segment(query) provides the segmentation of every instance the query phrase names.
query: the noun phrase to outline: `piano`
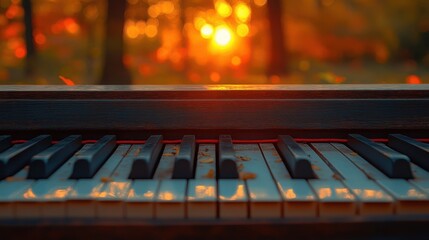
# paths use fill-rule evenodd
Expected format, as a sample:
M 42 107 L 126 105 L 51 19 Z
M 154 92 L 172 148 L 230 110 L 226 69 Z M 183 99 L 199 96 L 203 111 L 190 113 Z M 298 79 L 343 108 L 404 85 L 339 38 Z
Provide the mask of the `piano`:
M 258 239 L 311 238 L 351 239 L 374 238 L 402 239 L 407 238 L 427 238 L 429 219 L 429 85 L 209 85 L 200 86 L 3 86 L 0 90 L 0 238 L 29 238 L 33 239 L 62 238 L 112 239 L 117 238 L 198 238 L 217 239 L 221 237 Z

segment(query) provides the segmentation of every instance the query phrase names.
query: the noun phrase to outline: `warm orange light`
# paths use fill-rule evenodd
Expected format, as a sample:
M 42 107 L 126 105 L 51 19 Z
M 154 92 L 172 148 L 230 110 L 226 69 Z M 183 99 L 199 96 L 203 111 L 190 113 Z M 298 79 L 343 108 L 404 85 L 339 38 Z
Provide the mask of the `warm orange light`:
M 216 1 L 215 6 L 217 12 L 219 16 L 224 17 L 224 18 L 229 17 L 232 13 L 232 7 L 225 1 L 219 0 L 221 1 Z
M 251 11 L 250 7 L 246 4 L 242 2 L 240 2 L 235 6 L 235 10 L 234 11 L 237 19 L 241 21 L 241 22 L 245 22 L 249 20 L 251 15 Z
M 167 191 L 165 192 L 161 192 L 159 196 L 160 199 L 162 200 L 169 201 L 174 199 L 175 197 L 175 195 L 171 192 Z
M 267 0 L 254 0 L 255 5 L 259 7 L 260 7 L 264 6 L 267 2 Z
M 65 28 L 69 33 L 74 34 L 78 33 L 80 29 L 79 25 L 76 23 L 75 19 L 71 18 L 67 18 L 64 20 L 64 24 Z
M 59 78 L 68 86 L 75 86 L 75 84 L 72 80 L 67 78 L 60 75 Z
M 35 35 L 35 42 L 39 45 L 44 45 L 42 44 L 46 43 L 46 36 L 44 34 L 40 33 L 39 33 Z
M 134 21 L 130 21 L 126 24 L 126 28 L 125 30 L 127 37 L 132 38 L 130 39 L 134 39 L 137 38 L 140 32 L 139 28 L 134 24 Z
M 161 5 L 162 12 L 165 14 L 169 14 L 173 13 L 175 8 L 173 2 L 169 1 L 163 1 Z
M 155 37 L 158 33 L 158 29 L 156 25 L 150 24 L 151 25 L 147 25 L 146 30 L 145 32 L 148 37 L 151 38 Z
M 236 56 L 235 56 L 231 59 L 231 63 L 233 66 L 237 66 L 241 65 L 242 61 L 240 57 Z
M 214 35 L 214 40 L 217 45 L 222 46 L 226 46 L 232 42 L 232 33 L 230 29 L 228 27 L 224 26 L 220 26 L 216 28 Z
M 216 83 L 220 81 L 221 77 L 219 73 L 217 72 L 212 72 L 210 75 L 210 79 L 211 81 Z
M 248 25 L 246 24 L 239 24 L 237 27 L 237 32 L 238 36 L 243 37 L 247 36 L 248 35 L 250 30 L 249 29 Z
M 206 20 L 204 18 L 200 17 L 196 17 L 194 20 L 194 24 L 195 28 L 199 30 L 206 24 Z
M 209 39 L 213 34 L 214 30 L 212 26 L 213 25 L 207 24 L 206 24 L 201 28 L 200 32 L 202 37 L 206 39 Z
M 18 58 L 24 58 L 26 55 L 26 49 L 23 47 L 17 47 L 19 48 L 15 49 L 15 56 Z
M 151 5 L 148 10 L 148 13 L 151 18 L 157 18 L 161 12 L 162 11 L 161 7 L 157 4 L 153 4 L 155 5 Z
M 406 80 L 407 84 L 420 84 L 422 83 L 420 77 L 416 75 L 411 75 L 407 76 Z

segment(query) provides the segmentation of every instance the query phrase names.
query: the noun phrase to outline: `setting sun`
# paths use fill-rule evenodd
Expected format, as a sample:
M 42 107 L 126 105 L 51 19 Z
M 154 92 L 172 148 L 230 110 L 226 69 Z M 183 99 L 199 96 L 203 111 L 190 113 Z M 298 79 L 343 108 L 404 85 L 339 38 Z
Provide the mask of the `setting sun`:
M 230 29 L 226 26 L 220 26 L 216 28 L 214 35 L 214 40 L 217 45 L 222 46 L 226 46 L 232 42 L 232 33 Z

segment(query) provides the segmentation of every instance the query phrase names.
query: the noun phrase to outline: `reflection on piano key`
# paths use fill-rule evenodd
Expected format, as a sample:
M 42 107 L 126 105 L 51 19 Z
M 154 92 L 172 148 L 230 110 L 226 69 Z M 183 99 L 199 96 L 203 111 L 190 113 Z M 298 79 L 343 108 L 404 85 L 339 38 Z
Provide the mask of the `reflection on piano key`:
M 82 179 L 86 178 L 87 179 L 92 177 L 101 166 L 111 153 L 114 149 L 116 145 L 116 136 L 112 135 L 106 135 L 100 139 L 89 149 L 81 153 L 78 158 L 74 165 L 72 174 L 70 178 L 75 179 Z
M 150 179 L 155 171 L 155 166 L 158 164 L 159 156 L 162 150 L 162 143 L 163 137 L 160 135 L 156 135 L 148 138 L 144 145 L 139 152 L 135 153 L 134 160 L 133 158 L 132 167 L 128 177 L 131 179 Z
M 0 135 L 0 153 L 8 148 L 12 145 L 11 140 L 12 142 L 12 139 L 10 135 Z
M 311 186 L 315 192 L 319 200 L 319 214 L 321 217 L 330 216 L 328 217 L 347 216 L 352 216 L 356 214 L 357 206 L 356 199 L 352 192 L 347 188 L 339 181 L 335 180 L 308 180 Z
M 67 207 L 67 214 L 68 218 L 96 218 L 96 205 L 94 200 L 100 193 L 104 184 L 98 180 L 84 179 L 79 179 L 67 196 L 67 203 L 66 201 Z
M 357 197 L 359 207 L 358 209 L 359 215 L 368 216 L 378 216 L 389 215 L 393 214 L 394 207 L 393 202 L 393 198 L 388 194 L 379 186 L 374 182 L 370 180 L 362 180 L 352 179 L 350 180 L 345 180 L 344 183 Z
M 30 167 L 28 177 L 30 179 L 43 179 L 47 178 L 56 170 L 78 150 L 81 146 L 82 137 L 79 135 L 73 135 L 64 139 L 58 143 L 53 145 L 47 149 L 33 156 L 30 163 Z
M 10 219 L 15 218 L 15 201 L 28 196 L 28 194 L 24 196 L 23 195 L 29 187 L 33 184 L 34 180 L 27 180 L 23 181 L 18 181 L 8 182 L 6 181 L 0 182 L 0 219 Z
M 188 181 L 187 200 L 187 217 L 190 219 L 215 219 L 217 214 L 217 192 L 216 181 L 213 179 L 192 179 Z
M 248 197 L 244 181 L 236 179 L 218 179 L 218 191 L 219 213 L 219 218 L 224 219 L 240 219 L 248 217 Z
M 410 159 L 406 156 L 397 152 L 382 144 L 374 142 L 360 135 L 356 134 L 349 134 L 348 144 L 351 148 L 362 156 L 373 165 L 385 174 L 391 178 L 399 178 L 408 179 L 413 177 L 410 167 Z
M 130 188 L 125 204 L 125 212 L 126 218 L 131 219 L 151 219 L 155 217 L 155 206 L 154 202 L 158 192 L 159 180 L 134 180 Z
M 296 217 L 317 217 L 317 199 L 313 191 L 305 180 L 301 179 L 280 179 L 277 184 L 284 201 L 283 202 L 283 215 L 285 218 Z
M 291 174 L 294 178 L 309 179 L 314 178 L 315 176 L 309 157 L 304 151 L 299 144 L 297 144 L 291 136 L 283 135 L 278 137 L 279 141 L 278 143 L 278 147 L 284 159 Z
M 399 215 L 421 215 L 429 213 L 429 199 L 428 195 L 416 187 L 405 180 L 401 179 L 387 179 L 383 180 L 377 180 L 377 183 L 389 192 L 395 199 L 395 213 Z
M 28 164 L 32 156 L 42 151 L 50 146 L 52 139 L 50 135 L 41 135 L 28 141 L 10 148 L 0 154 L 0 180 L 13 175 L 16 173 L 26 165 Z
M 156 218 L 161 219 L 184 219 L 186 215 L 186 209 L 185 211 L 186 203 L 186 194 L 187 180 L 181 179 L 169 180 L 162 180 L 157 194 L 155 203 L 156 207 Z
M 194 164 L 195 156 L 195 151 L 196 145 L 195 140 L 195 136 L 191 135 L 187 135 L 183 137 L 180 147 L 180 151 L 179 152 L 176 156 L 174 165 L 172 178 L 177 179 L 188 179 L 193 178 L 194 170 L 195 162 Z
M 115 181 L 106 183 L 102 188 L 99 193 L 94 200 L 96 200 L 96 213 L 98 218 L 107 219 L 121 219 L 125 217 L 124 210 L 124 202 L 128 194 L 128 191 L 131 185 L 131 181 L 127 180 L 123 181 Z
M 243 166 L 240 170 L 239 176 L 246 181 L 250 203 L 250 218 L 281 218 L 281 199 L 276 185 L 273 180 L 270 172 L 266 164 L 262 154 L 257 144 L 235 144 L 234 148 L 239 165 Z M 245 177 L 250 176 L 252 177 Z
M 51 179 L 46 179 L 37 181 L 22 193 L 22 197 L 17 199 L 15 204 L 16 208 L 16 218 L 66 218 L 66 206 L 65 202 L 67 194 L 71 191 L 75 183 L 75 180 L 59 181 L 55 181 Z
M 413 139 L 404 135 L 398 134 L 389 134 L 389 140 L 388 145 L 397 151 L 407 155 L 413 162 L 429 172 L 429 144 L 420 142 Z

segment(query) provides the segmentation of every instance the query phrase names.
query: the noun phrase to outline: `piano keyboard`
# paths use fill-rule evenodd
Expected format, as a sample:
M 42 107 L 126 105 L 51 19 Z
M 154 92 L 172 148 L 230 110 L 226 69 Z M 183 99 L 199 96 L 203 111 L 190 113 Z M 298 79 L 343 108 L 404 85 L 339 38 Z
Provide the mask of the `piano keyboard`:
M 313 218 L 362 216 L 369 217 L 386 216 L 429 215 L 429 143 L 394 133 L 384 142 L 374 141 L 361 135 L 351 134 L 347 139 L 333 142 L 325 141 L 298 141 L 290 136 L 282 135 L 275 140 L 265 141 L 234 141 L 229 135 L 222 135 L 216 140 L 202 141 L 191 135 L 185 135 L 181 141 L 164 140 L 161 135 L 152 136 L 144 141 L 118 141 L 114 135 L 107 135 L 94 142 L 83 141 L 81 136 L 73 135 L 56 142 L 48 135 L 41 135 L 27 141 L 12 141 L 12 136 L 0 136 L 0 219 L 23 219 L 44 218 L 69 219 L 248 219 Z

